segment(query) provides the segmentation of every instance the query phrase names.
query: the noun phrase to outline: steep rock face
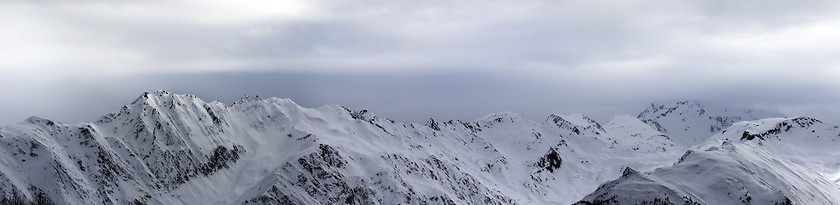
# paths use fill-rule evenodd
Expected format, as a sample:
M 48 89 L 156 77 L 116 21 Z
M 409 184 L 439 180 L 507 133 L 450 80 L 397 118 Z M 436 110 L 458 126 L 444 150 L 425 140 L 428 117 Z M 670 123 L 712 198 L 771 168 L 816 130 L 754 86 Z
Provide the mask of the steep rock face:
M 647 174 L 640 174 L 633 172 L 625 172 L 625 176 L 603 185 L 596 191 L 586 197 L 578 204 L 638 204 L 642 203 L 669 204 L 832 204 L 840 200 L 840 189 L 835 185 L 816 173 L 804 167 L 775 157 L 761 148 L 742 144 L 736 144 L 726 141 L 710 141 L 704 150 L 689 150 L 673 166 L 659 168 Z
M 287 204 L 328 203 L 369 204 L 374 203 L 373 199 L 378 198 L 375 191 L 367 188 L 368 182 L 347 176 L 340 170 L 347 166 L 348 161 L 333 148 L 328 145 L 321 144 L 316 152 L 299 158 L 294 162 L 288 162 L 276 170 L 262 181 L 256 191 L 265 191 L 243 203 L 248 204 L 263 204 L 270 203 Z
M 735 123 L 741 121 L 754 120 L 773 117 L 785 117 L 780 113 L 772 111 L 741 108 L 731 108 L 703 105 L 690 101 L 670 101 L 653 103 L 637 116 L 638 118 L 647 124 L 661 132 L 667 134 L 674 142 L 685 147 L 701 143 L 706 139 Z
M 206 103 L 191 95 L 177 95 L 163 91 L 152 93 L 146 93 L 131 104 L 124 107 L 121 111 L 104 116 L 98 121 L 97 126 L 104 130 L 110 136 L 120 139 L 130 153 L 144 161 L 145 170 L 135 170 L 152 172 L 152 179 L 145 179 L 155 182 L 157 188 L 170 190 L 199 175 L 207 175 L 217 170 L 227 167 L 229 163 L 238 160 L 241 153 L 245 151 L 243 147 L 232 142 L 231 137 L 224 132 L 231 127 L 225 120 L 225 106 L 219 103 Z
M 195 106 L 209 106 L 194 98 L 189 107 L 185 101 L 191 96 L 179 96 L 160 91 L 145 94 L 133 103 L 124 107 L 121 111 L 104 116 L 99 122 L 90 124 L 68 125 L 36 117 L 31 118 L 15 126 L 5 127 L 0 131 L 4 161 L 1 171 L 10 178 L 1 182 L 4 190 L 14 190 L 10 196 L 18 195 L 27 200 L 37 200 L 40 193 L 58 204 L 116 203 L 151 202 L 160 191 L 170 190 L 194 178 L 208 175 L 235 162 L 245 150 L 241 147 L 229 141 L 221 140 L 229 137 L 214 136 L 217 140 L 207 139 L 220 132 L 218 126 L 224 122 L 218 121 L 214 123 L 207 109 L 195 109 Z M 192 120 L 187 117 L 178 115 L 206 116 L 208 123 L 200 124 L 201 120 Z
M 550 122 L 559 128 L 572 130 L 576 134 L 580 135 L 583 131 L 591 134 L 599 135 L 605 132 L 604 128 L 597 122 L 586 116 L 579 114 L 563 115 L 551 114 L 545 122 Z
M 551 148 L 547 154 L 546 154 L 537 161 L 534 165 L 534 166 L 539 168 L 542 169 L 538 171 L 544 171 L 542 170 L 548 171 L 553 173 L 555 169 L 556 170 L 559 170 L 562 166 L 562 159 L 555 149 Z

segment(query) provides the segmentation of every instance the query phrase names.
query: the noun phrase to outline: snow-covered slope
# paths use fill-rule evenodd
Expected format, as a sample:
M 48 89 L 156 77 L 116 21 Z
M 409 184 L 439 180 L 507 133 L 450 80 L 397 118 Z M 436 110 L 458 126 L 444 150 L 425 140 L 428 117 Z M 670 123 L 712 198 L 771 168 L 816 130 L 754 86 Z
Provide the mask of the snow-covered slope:
M 837 126 L 825 124 L 816 119 L 805 117 L 795 118 L 770 118 L 759 120 L 738 122 L 688 151 L 672 166 L 659 168 L 649 173 L 644 174 L 628 169 L 620 178 L 604 184 L 600 188 L 583 199 L 579 204 L 636 204 L 669 202 L 675 204 L 835 204 L 840 203 L 840 189 L 837 185 L 837 179 L 840 174 L 840 130 Z
M 624 115 L 614 117 L 610 122 L 606 123 L 604 127 L 606 131 L 614 136 L 613 140 L 618 144 L 630 149 L 637 151 L 652 152 L 663 152 L 673 150 L 681 152 L 685 148 L 682 146 L 673 142 L 670 137 L 654 129 L 635 117 Z
M 625 167 L 643 170 L 650 169 L 679 156 L 681 151 L 660 149 L 644 146 L 666 144 L 656 131 L 646 130 L 635 132 L 624 130 L 613 135 L 598 123 L 582 115 L 551 115 L 543 122 L 534 122 L 514 113 L 492 114 L 471 122 L 430 120 L 424 124 L 406 124 L 379 117 L 367 111 L 354 111 L 336 104 L 315 108 L 304 108 L 287 99 L 247 97 L 228 106 L 217 102 L 205 102 L 194 96 L 158 91 L 144 94 L 119 111 L 103 116 L 98 122 L 69 125 L 34 117 L 18 124 L 0 128 L 0 192 L 6 200 L 29 201 L 50 201 L 61 204 L 136 203 L 166 204 L 319 203 L 394 204 L 442 203 L 471 204 L 523 204 L 572 203 L 592 191 L 601 183 L 619 176 Z M 626 120 L 611 123 L 616 130 L 638 126 L 638 122 Z
M 17 202 L 52 202 L 60 204 L 371 204 L 569 204 L 578 201 L 607 181 L 619 178 L 614 187 L 629 187 L 619 180 L 630 177 L 669 191 L 655 192 L 707 201 L 666 173 L 645 175 L 628 170 L 684 170 L 668 166 L 685 152 L 686 146 L 673 141 L 673 134 L 665 134 L 631 116 L 619 116 L 604 125 L 581 114 L 550 115 L 542 121 L 532 121 L 521 115 L 508 112 L 491 114 L 471 122 L 430 120 L 422 124 L 405 124 L 381 117 L 365 110 L 352 110 L 337 104 L 305 109 L 289 99 L 246 97 L 228 106 L 218 102 L 206 102 L 194 96 L 159 91 L 144 94 L 118 111 L 104 116 L 96 122 L 70 125 L 35 117 L 14 125 L 0 127 L 0 199 L 0 203 Z M 703 166 L 712 166 L 719 161 L 723 166 L 732 167 L 730 175 L 741 177 L 740 169 L 783 168 L 790 170 L 773 171 L 754 180 L 768 180 L 786 197 L 804 202 L 824 202 L 814 198 L 799 197 L 796 190 L 782 190 L 785 183 L 799 183 L 804 180 L 828 181 L 799 163 L 790 163 L 757 148 L 759 154 L 745 155 L 748 151 L 695 155 L 716 163 L 699 163 Z M 795 184 L 798 189 L 824 191 L 822 184 L 805 185 Z M 749 150 L 756 146 L 738 142 L 734 149 Z M 765 197 L 761 188 L 752 197 Z M 801 179 L 788 179 L 788 174 L 797 174 Z M 779 199 L 771 197 L 758 200 L 763 202 Z M 600 192 L 613 194 L 602 186 Z
M 225 117 L 224 106 L 219 103 L 206 103 L 191 95 L 174 95 L 162 92 L 152 94 L 147 93 L 117 112 L 104 116 L 96 123 L 86 123 L 75 125 L 68 125 L 45 119 L 33 117 L 14 126 L 4 126 L 0 131 L 0 191 L 4 200 L 21 201 L 49 201 L 60 204 L 108 204 L 143 203 L 161 197 L 161 193 L 169 192 L 193 179 L 207 176 L 236 162 L 245 151 L 241 146 L 233 142 L 236 136 L 229 132 L 230 127 Z
M 741 121 L 754 120 L 775 117 L 785 117 L 781 113 L 773 111 L 742 108 L 730 108 L 707 105 L 703 105 L 690 101 L 669 101 L 653 103 L 637 116 L 639 119 L 661 132 L 667 134 L 672 140 L 678 144 L 686 147 L 701 143 L 706 139 L 735 123 Z
M 364 111 L 356 112 L 335 106 L 328 106 L 315 109 L 299 108 L 306 111 L 306 115 L 289 118 L 290 126 L 303 133 L 288 137 L 285 131 L 280 131 L 280 142 L 262 142 L 250 149 L 259 156 L 243 158 L 244 163 L 231 169 L 184 186 L 175 193 L 179 202 L 192 202 L 229 204 L 244 201 L 249 203 L 318 202 L 345 202 L 394 204 L 403 203 L 516 204 L 572 203 L 593 189 L 602 182 L 619 175 L 622 168 L 627 166 L 647 169 L 676 157 L 679 153 L 654 154 L 614 149 L 599 138 L 607 138 L 605 133 L 596 134 L 582 131 L 594 128 L 591 124 L 569 124 L 557 119 L 558 115 L 551 116 L 543 123 L 536 123 L 514 113 L 491 114 L 472 122 L 430 120 L 423 125 L 397 123 Z M 312 153 L 290 154 L 277 146 L 311 147 Z M 291 158 L 266 163 L 263 158 L 286 155 Z M 302 145 L 297 136 L 310 134 L 308 145 Z
M 782 159 L 788 160 L 817 172 L 840 184 L 840 130 L 838 126 L 826 124 L 816 119 L 807 117 L 798 117 L 796 118 L 774 118 L 752 121 L 739 122 L 724 130 L 719 134 L 712 137 L 712 139 L 726 140 L 762 148 Z
M 709 146 L 704 150 L 689 150 L 673 166 L 660 168 L 648 173 L 642 173 L 629 169 L 625 170 L 621 177 L 605 184 L 576 204 L 836 204 L 840 199 L 840 188 L 817 173 L 791 162 L 778 158 L 759 147 L 725 141 L 714 140 L 706 143 L 718 145 Z

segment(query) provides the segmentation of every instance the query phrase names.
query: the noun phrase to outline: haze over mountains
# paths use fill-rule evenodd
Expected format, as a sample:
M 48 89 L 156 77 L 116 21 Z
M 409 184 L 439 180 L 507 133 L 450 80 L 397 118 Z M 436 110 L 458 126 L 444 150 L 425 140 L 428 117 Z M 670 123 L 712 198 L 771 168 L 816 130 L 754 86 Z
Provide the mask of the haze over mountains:
M 18 124 L 0 127 L 0 192 L 3 202 L 23 202 L 69 204 L 310 204 L 326 203 L 379 204 L 639 204 L 648 203 L 703 204 L 840 204 L 840 148 L 840 128 L 805 116 L 789 118 L 773 111 L 708 106 L 686 101 L 652 103 L 637 116 L 618 116 L 607 122 L 598 122 L 584 115 L 547 114 L 545 119 L 534 120 L 509 112 L 491 114 L 474 121 L 431 119 L 425 124 L 400 123 L 364 110 L 334 105 L 311 108 L 300 107 L 290 99 L 247 97 L 229 105 L 216 102 L 205 102 L 196 96 L 157 91 L 143 94 L 130 104 L 91 123 L 67 124 L 33 116 Z

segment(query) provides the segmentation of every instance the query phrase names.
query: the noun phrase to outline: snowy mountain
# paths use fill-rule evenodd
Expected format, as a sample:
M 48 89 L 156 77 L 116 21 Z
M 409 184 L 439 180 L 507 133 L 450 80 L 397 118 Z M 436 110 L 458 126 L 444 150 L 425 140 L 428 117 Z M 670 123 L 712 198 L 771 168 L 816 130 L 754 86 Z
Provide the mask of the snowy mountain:
M 661 132 L 666 134 L 671 137 L 674 142 L 685 147 L 698 144 L 736 122 L 776 117 L 786 117 L 782 114 L 775 111 L 744 108 L 732 108 L 709 105 L 703 105 L 690 101 L 667 101 L 653 103 L 640 113 L 637 118 Z
M 104 116 L 96 123 L 69 125 L 41 118 L 33 117 L 14 126 L 6 126 L 0 129 L 1 152 L 0 167 L 0 191 L 4 200 L 49 201 L 60 204 L 83 204 L 96 203 L 109 204 L 142 203 L 159 198 L 161 193 L 171 191 L 193 179 L 208 176 L 235 163 L 245 151 L 242 146 L 233 142 L 235 136 L 231 129 L 224 106 L 219 103 L 205 103 L 190 95 L 174 95 L 162 92 L 145 94 L 119 111 Z
M 648 173 L 643 173 L 630 169 L 625 170 L 622 176 L 617 179 L 604 184 L 577 204 L 668 204 L 837 204 L 840 199 L 840 189 L 837 185 L 837 179 L 840 174 L 840 152 L 837 151 L 840 146 L 840 129 L 836 126 L 825 124 L 818 120 L 806 117 L 795 118 L 771 118 L 753 121 L 738 122 L 688 151 L 671 166 L 658 168 Z
M 630 168 L 626 169 L 621 177 L 605 184 L 576 204 L 836 204 L 840 199 L 840 188 L 817 173 L 798 165 L 776 157 L 765 150 L 738 143 L 731 143 L 727 141 L 712 141 L 707 143 L 722 142 L 702 150 L 689 150 L 671 166 L 658 168 L 649 173 L 640 173 Z
M 660 132 L 649 126 L 637 118 L 625 115 L 623 116 L 616 116 L 604 126 L 609 133 L 613 134 L 615 140 L 617 144 L 621 144 L 628 148 L 636 151 L 651 152 L 663 152 L 671 150 L 677 150 L 681 151 L 686 149 L 680 145 L 673 142 L 670 137 Z
M 675 135 L 662 133 L 639 119 L 629 116 L 619 116 L 603 124 L 580 114 L 565 115 L 551 114 L 543 121 L 532 121 L 521 115 L 507 112 L 491 114 L 471 122 L 431 120 L 422 124 L 405 124 L 381 117 L 366 110 L 353 110 L 339 105 L 305 108 L 288 99 L 247 97 L 228 105 L 217 102 L 206 102 L 193 95 L 182 95 L 158 91 L 144 94 L 118 111 L 101 117 L 97 122 L 70 125 L 35 117 L 14 125 L 0 127 L 0 203 L 23 202 L 70 204 L 345 204 L 569 204 L 582 200 L 591 202 L 598 198 L 586 197 L 590 192 L 623 195 L 599 185 L 617 179 L 615 187 L 627 187 L 622 179 L 644 180 L 671 196 L 683 196 L 701 203 L 710 203 L 706 196 L 681 186 L 692 181 L 680 182 L 676 176 L 660 170 L 683 170 L 679 165 L 703 161 L 687 167 L 722 165 L 730 168 L 728 178 L 744 181 L 745 186 L 753 187 L 752 181 L 771 182 L 772 187 L 762 186 L 748 192 L 756 202 L 774 201 L 781 198 L 764 194 L 775 190 L 794 202 L 839 202 L 834 197 L 837 186 L 826 177 L 830 171 L 811 169 L 809 163 L 825 163 L 829 161 L 802 161 L 774 156 L 769 142 L 731 141 L 734 152 L 728 152 L 717 141 L 718 150 L 691 151 L 678 164 L 670 165 L 686 152 L 686 147 L 672 140 Z M 768 174 L 751 177 L 743 175 L 745 169 L 755 172 L 762 169 L 771 169 Z M 825 134 L 837 129 L 813 123 L 812 127 Z M 632 170 L 655 170 L 652 174 L 641 174 Z M 812 191 L 814 197 L 799 196 L 805 191 Z M 723 134 L 739 132 L 735 125 Z M 745 128 L 752 134 L 760 134 L 759 129 Z M 712 140 L 723 141 L 727 136 L 721 135 Z M 693 180 L 701 179 L 684 171 Z M 793 173 L 801 178 L 788 179 Z
M 712 138 L 740 143 L 762 148 L 782 159 L 788 160 L 822 174 L 836 183 L 840 183 L 840 146 L 840 130 L 838 126 L 826 124 L 816 119 L 807 117 L 797 117 L 795 118 L 771 118 L 753 121 L 747 121 L 736 123 Z

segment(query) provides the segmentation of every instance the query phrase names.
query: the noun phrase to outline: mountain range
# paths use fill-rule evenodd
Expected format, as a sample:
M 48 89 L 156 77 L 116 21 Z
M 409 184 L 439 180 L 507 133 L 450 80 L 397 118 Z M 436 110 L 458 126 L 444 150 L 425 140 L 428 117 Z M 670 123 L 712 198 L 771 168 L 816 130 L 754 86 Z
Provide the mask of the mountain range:
M 338 104 L 306 109 L 289 99 L 246 97 L 228 105 L 218 102 L 206 102 L 196 96 L 157 91 L 145 93 L 129 104 L 90 123 L 67 124 L 37 117 L 0 128 L 0 203 L 47 204 L 836 204 L 840 203 L 840 128 L 809 117 L 788 117 L 774 111 L 706 106 L 690 101 L 654 102 L 637 116 L 618 116 L 602 124 L 582 114 L 552 114 L 537 122 L 511 112 L 490 114 L 473 121 L 429 119 L 426 123 L 400 123 L 365 110 L 355 110 Z

